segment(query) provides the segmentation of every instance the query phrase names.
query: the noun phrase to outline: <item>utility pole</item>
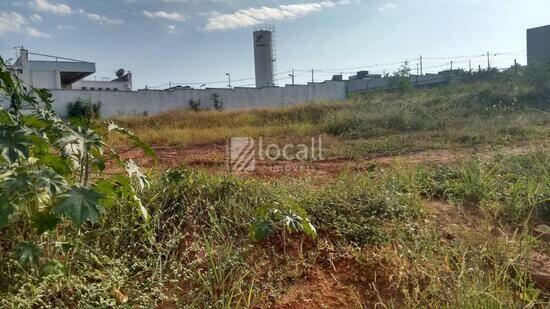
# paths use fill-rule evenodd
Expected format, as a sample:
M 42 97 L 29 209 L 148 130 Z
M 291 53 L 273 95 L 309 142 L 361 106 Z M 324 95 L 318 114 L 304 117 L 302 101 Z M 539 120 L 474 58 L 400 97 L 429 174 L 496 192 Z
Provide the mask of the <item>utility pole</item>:
M 312 83 L 314 83 L 314 69 L 312 69 L 311 72 L 312 79 Z
M 478 71 L 481 72 L 481 65 L 478 65 Z
M 231 85 L 231 75 L 230 73 L 225 73 L 227 77 L 228 75 L 228 88 L 232 88 Z
M 292 77 L 292 85 L 295 85 L 295 71 L 296 70 L 292 69 L 292 73 L 288 75 L 291 77 Z
M 469 61 L 469 73 L 472 74 L 472 67 L 471 58 Z
M 453 62 L 451 59 L 450 64 L 450 68 L 452 72 L 453 69 Z
M 423 75 L 423 58 L 421 54 L 420 57 L 420 75 Z
M 418 85 L 419 68 L 419 63 L 417 63 L 416 66 L 416 73 L 415 80 L 415 84 Z
M 514 59 L 514 69 L 515 75 L 517 75 L 518 67 L 517 59 Z
M 487 68 L 489 72 L 490 69 L 490 55 L 488 51 L 487 53 Z

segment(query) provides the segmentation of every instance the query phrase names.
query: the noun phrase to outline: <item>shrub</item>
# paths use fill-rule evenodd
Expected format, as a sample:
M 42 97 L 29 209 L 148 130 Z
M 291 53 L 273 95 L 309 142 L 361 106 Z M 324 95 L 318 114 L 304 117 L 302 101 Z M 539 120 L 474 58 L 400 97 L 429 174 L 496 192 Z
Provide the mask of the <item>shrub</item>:
M 529 65 L 526 73 L 525 78 L 526 82 L 533 86 L 538 94 L 548 96 L 550 93 L 550 59 L 546 60 L 546 61 Z
M 410 74 L 411 70 L 407 62 L 400 67 L 398 71 L 393 74 L 393 76 L 389 77 L 389 82 L 388 86 L 392 89 L 396 89 L 399 94 L 402 95 L 412 90 L 412 85 L 410 79 Z
M 220 98 L 219 94 L 215 93 L 213 93 L 211 97 L 212 103 L 215 110 L 219 111 L 223 110 L 223 102 Z
M 200 110 L 200 106 L 201 104 L 200 100 L 196 100 L 196 101 L 192 99 L 189 99 L 188 103 L 189 107 L 191 110 L 196 112 Z
M 69 118 L 79 118 L 84 120 L 90 122 L 96 119 L 100 118 L 101 102 L 92 103 L 91 99 L 87 98 L 77 98 L 76 100 L 67 104 L 67 113 Z

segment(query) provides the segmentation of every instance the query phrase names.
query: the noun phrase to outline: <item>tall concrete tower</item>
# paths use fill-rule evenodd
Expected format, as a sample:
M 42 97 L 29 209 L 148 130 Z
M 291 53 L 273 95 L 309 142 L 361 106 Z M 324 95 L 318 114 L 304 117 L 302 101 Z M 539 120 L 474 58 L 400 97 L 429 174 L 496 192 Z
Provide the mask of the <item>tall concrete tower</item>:
M 273 35 L 273 31 L 269 30 L 259 30 L 253 32 L 254 46 L 255 67 L 256 87 L 258 88 L 274 86 L 274 64 Z

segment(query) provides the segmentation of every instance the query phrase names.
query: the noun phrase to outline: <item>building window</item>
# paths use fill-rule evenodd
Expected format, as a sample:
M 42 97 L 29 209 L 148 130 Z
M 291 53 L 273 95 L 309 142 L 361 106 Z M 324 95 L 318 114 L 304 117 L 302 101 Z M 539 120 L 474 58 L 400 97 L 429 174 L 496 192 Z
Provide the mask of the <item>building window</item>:
M 81 87 L 81 90 L 87 90 L 87 87 Z
M 95 88 L 93 87 L 91 87 L 90 90 L 95 90 Z
M 118 91 L 118 88 L 113 88 L 113 91 Z
M 102 91 L 104 89 L 102 88 L 98 88 L 98 91 Z
M 105 88 L 106 91 L 110 91 L 110 88 Z

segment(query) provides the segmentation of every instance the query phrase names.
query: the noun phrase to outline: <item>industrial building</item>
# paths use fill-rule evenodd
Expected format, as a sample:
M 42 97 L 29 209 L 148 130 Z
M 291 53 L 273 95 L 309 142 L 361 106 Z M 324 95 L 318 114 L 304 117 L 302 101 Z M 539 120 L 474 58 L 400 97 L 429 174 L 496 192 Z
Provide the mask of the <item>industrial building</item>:
M 85 90 L 112 91 L 128 91 L 132 90 L 132 77 L 130 72 L 127 73 L 122 70 L 118 70 L 116 79 L 105 81 L 95 81 L 83 79 L 97 72 L 95 63 L 67 58 L 30 52 L 22 47 L 19 51 L 19 57 L 13 65 L 8 65 L 8 69 L 15 73 L 24 84 L 30 87 L 39 88 L 43 88 L 51 90 L 70 90 L 74 89 Z M 29 55 L 37 57 L 50 60 L 30 60 Z
M 546 60 L 550 59 L 550 25 L 529 29 L 527 31 L 527 59 L 528 65 L 530 65 L 546 61 Z
M 57 89 L 71 89 L 72 84 L 96 72 L 95 64 L 90 62 L 81 61 L 72 59 L 32 53 L 22 47 L 19 52 L 19 57 L 13 65 L 8 66 L 8 69 L 14 72 L 25 85 L 36 88 Z M 29 60 L 29 54 L 45 58 L 54 59 L 54 61 L 40 60 Z

